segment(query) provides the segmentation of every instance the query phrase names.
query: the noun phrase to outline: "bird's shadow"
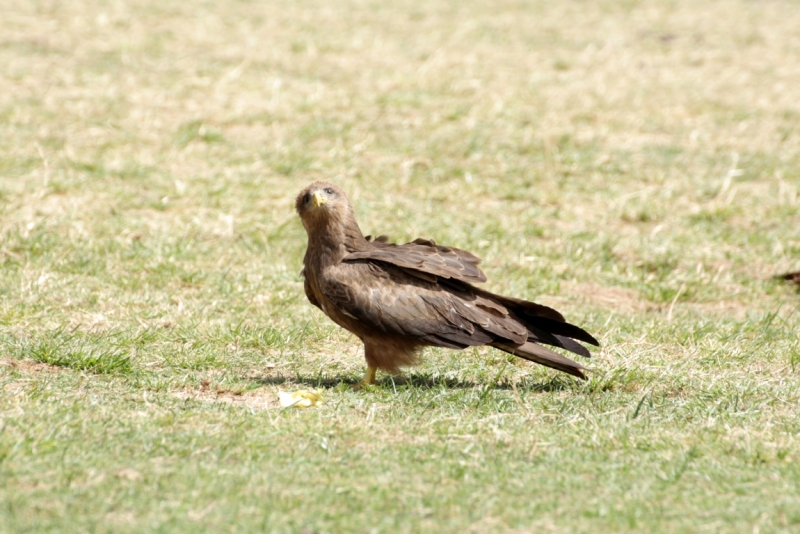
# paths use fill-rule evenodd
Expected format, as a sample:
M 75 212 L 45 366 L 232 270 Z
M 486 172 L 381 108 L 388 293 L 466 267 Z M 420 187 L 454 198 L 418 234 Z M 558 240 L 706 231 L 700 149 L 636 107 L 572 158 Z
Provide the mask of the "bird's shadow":
M 544 393 L 571 390 L 576 388 L 575 381 L 559 377 L 554 377 L 545 381 L 532 381 L 522 380 L 514 384 L 506 380 L 499 381 L 493 384 L 489 382 L 477 382 L 444 376 L 419 374 L 388 377 L 378 380 L 376 387 L 383 388 L 394 388 L 398 386 L 412 387 L 419 389 L 439 389 L 443 387 L 449 389 L 471 389 L 488 386 L 496 390 L 511 390 L 515 388 L 519 391 Z M 252 377 L 248 378 L 262 386 L 277 386 L 289 383 L 301 385 L 318 389 L 335 389 L 343 385 L 352 387 L 358 385 L 361 381 L 351 376 L 294 376 L 278 375 L 273 376 Z

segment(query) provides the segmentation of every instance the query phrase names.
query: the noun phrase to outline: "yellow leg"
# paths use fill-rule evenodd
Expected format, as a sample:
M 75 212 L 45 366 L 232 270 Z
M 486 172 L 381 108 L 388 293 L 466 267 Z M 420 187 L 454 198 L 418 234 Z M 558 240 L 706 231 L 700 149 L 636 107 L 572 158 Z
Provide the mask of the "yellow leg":
M 377 369 L 377 367 L 372 366 L 368 365 L 367 371 L 363 379 L 361 380 L 360 385 L 364 386 L 369 385 L 374 385 L 376 382 L 375 378 Z

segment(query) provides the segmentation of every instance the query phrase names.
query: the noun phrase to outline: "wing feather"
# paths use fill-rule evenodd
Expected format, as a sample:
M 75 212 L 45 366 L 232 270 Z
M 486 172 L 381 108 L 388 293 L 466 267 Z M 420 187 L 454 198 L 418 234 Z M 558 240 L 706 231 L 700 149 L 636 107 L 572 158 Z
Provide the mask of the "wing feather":
M 488 279 L 478 266 L 481 259 L 467 251 L 455 248 L 436 245 L 434 241 L 420 238 L 408 243 L 400 245 L 388 243 L 388 238 L 381 236 L 375 240 L 368 242 L 368 248 L 350 253 L 342 261 L 349 262 L 361 260 L 380 261 L 413 271 L 424 273 L 430 276 L 417 276 L 428 281 L 436 281 L 435 277 L 431 280 L 430 275 L 447 279 L 453 279 L 476 283 L 484 282 Z
M 387 334 L 416 337 L 434 345 L 450 347 L 456 345 L 460 348 L 483 345 L 499 339 L 514 344 L 524 343 L 527 338 L 527 331 L 509 316 L 499 317 L 468 302 L 463 302 L 461 296 L 442 289 L 438 284 L 429 283 L 407 274 L 404 270 L 391 266 L 382 266 L 371 263 L 345 263 L 328 272 L 327 282 L 321 288 L 325 298 L 334 304 L 341 312 L 357 318 L 366 326 Z
M 527 360 L 555 369 L 559 370 L 580 378 L 585 379 L 586 377 L 583 371 L 588 369 L 574 361 L 540 345 L 528 341 L 524 345 L 517 347 L 501 344 L 492 345 L 497 348 L 504 351 Z
M 582 356 L 590 357 L 589 351 L 575 340 L 596 344 L 596 340 L 582 329 L 554 318 L 550 308 L 525 301 L 494 295 L 465 283 L 431 283 L 410 274 L 403 268 L 388 264 L 361 260 L 348 263 L 342 263 L 328 272 L 321 290 L 326 301 L 332 304 L 343 314 L 357 319 L 364 328 L 365 335 L 374 337 L 377 333 L 414 338 L 431 345 L 460 349 L 472 346 L 490 345 L 523 358 L 582 377 L 584 368 L 571 360 L 539 345 L 541 343 L 561 348 Z M 543 309 L 544 316 L 533 314 Z

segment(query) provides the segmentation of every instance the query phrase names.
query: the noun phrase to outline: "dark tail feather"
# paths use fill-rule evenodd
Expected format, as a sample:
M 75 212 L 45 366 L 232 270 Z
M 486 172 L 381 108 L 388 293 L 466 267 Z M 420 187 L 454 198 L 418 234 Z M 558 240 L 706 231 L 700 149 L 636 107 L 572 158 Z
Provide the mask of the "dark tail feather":
M 584 357 L 588 358 L 592 357 L 588 349 L 579 343 L 569 338 L 557 335 L 553 336 L 561 342 L 561 347 L 569 351 Z
M 536 343 L 549 345 L 561 348 L 585 357 L 591 357 L 590 353 L 586 347 L 568 337 L 551 333 L 540 328 L 534 327 L 529 322 L 526 326 L 529 332 L 528 341 Z
M 532 326 L 536 328 L 555 335 L 576 339 L 599 347 L 599 342 L 590 334 L 581 328 L 566 322 L 562 322 L 543 317 L 532 317 L 528 316 L 523 318 Z
M 581 328 L 566 322 L 563 316 L 555 309 L 520 299 L 494 294 L 471 285 L 471 290 L 480 295 L 499 302 L 513 312 L 518 318 L 522 320 L 531 331 L 536 334 L 542 332 L 586 342 L 599 347 L 599 342 L 590 334 Z M 556 346 L 563 346 L 559 343 L 544 342 Z
M 800 271 L 796 271 L 798 272 L 791 272 L 776 276 L 775 278 L 791 281 L 792 281 L 800 285 Z
M 531 342 L 527 342 L 522 345 L 517 347 L 501 344 L 492 344 L 492 346 L 509 353 L 527 360 L 564 372 L 582 379 L 587 379 L 582 370 L 589 370 L 576 362 L 544 347 Z

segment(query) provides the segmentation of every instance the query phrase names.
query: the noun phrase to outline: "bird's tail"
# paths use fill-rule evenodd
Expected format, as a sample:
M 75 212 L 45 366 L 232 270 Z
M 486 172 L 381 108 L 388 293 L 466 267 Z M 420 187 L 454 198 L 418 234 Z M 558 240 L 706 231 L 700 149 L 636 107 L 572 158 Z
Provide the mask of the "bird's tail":
M 559 370 L 583 379 L 587 378 L 583 371 L 588 369 L 576 362 L 540 345 L 544 344 L 560 348 L 587 358 L 591 357 L 589 350 L 577 341 L 599 346 L 597 339 L 582 328 L 566 322 L 562 314 L 552 308 L 525 300 L 493 294 L 476 288 L 476 292 L 494 299 L 511 311 L 522 321 L 528 331 L 528 338 L 526 342 L 518 346 L 511 344 L 498 343 L 493 346 L 522 358 Z
M 547 348 L 530 341 L 521 345 L 516 346 L 498 343 L 493 343 L 492 346 L 499 349 L 524 359 L 564 372 L 582 379 L 586 379 L 584 372 L 587 368 L 570 359 L 559 354 Z

